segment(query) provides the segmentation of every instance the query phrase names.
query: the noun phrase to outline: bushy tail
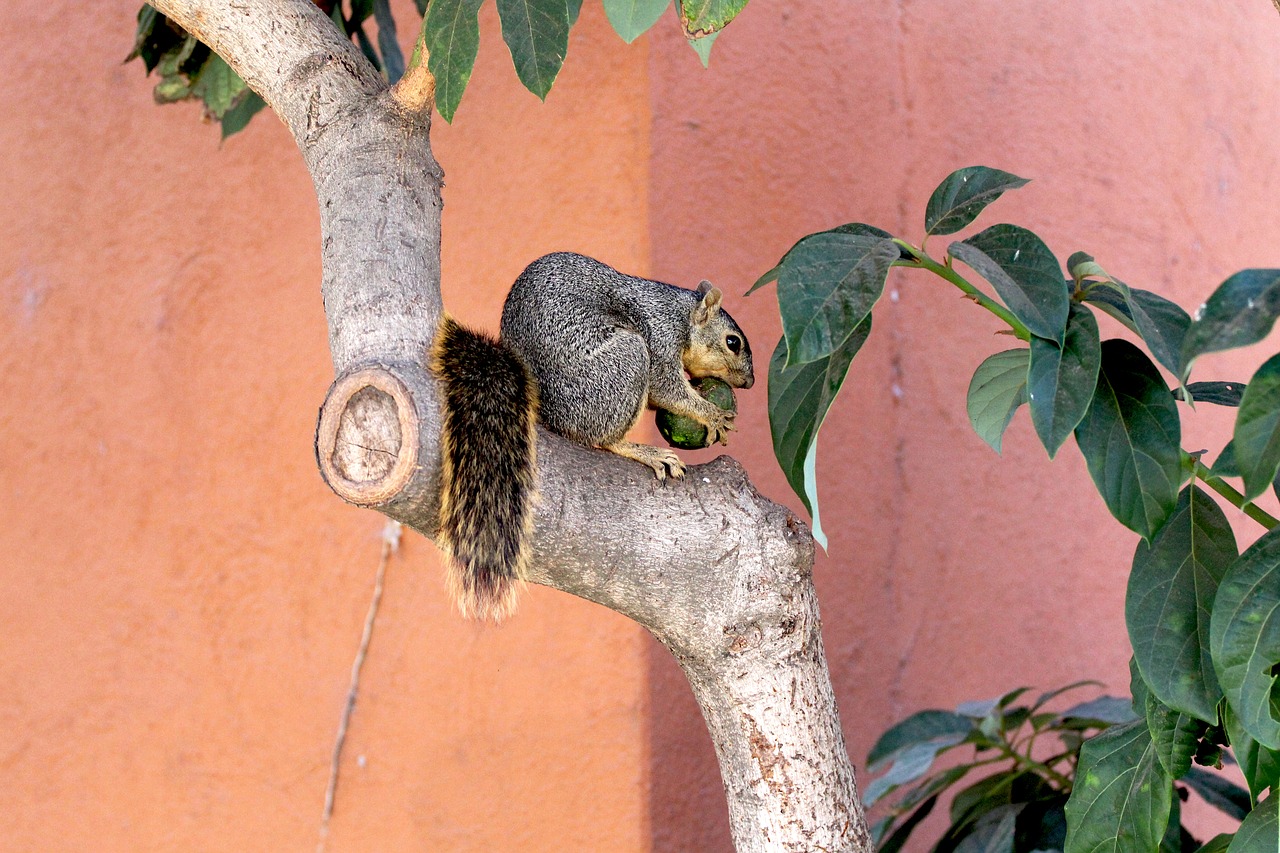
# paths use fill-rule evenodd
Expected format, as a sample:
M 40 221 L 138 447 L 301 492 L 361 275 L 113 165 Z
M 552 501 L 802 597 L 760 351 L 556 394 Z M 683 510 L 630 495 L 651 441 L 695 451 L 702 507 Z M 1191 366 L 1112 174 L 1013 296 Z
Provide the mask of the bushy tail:
M 462 327 L 446 315 L 442 319 L 432 351 L 432 368 L 443 383 L 445 400 L 441 446 L 442 454 L 441 527 L 437 542 L 449 558 L 448 587 L 464 616 L 500 620 L 514 611 L 528 562 L 536 468 L 537 383 L 522 362 L 496 339 Z

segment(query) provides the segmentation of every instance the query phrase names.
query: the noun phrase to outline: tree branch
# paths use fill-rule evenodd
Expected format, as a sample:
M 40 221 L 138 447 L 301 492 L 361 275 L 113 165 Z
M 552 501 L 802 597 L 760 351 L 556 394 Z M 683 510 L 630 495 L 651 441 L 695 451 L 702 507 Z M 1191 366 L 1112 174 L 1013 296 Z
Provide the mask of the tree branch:
M 538 486 L 531 579 L 622 612 L 643 625 L 671 650 L 688 676 L 713 737 L 728 795 L 733 837 L 739 851 L 871 850 L 838 719 L 820 635 L 820 619 L 811 578 L 813 543 L 805 524 L 755 491 L 736 462 L 726 458 L 690 469 L 685 480 L 659 484 L 646 468 L 540 430 Z M 280 114 L 297 139 L 316 187 L 322 227 L 323 295 L 337 379 L 326 397 L 317 429 L 317 458 L 322 474 L 340 498 L 378 510 L 430 537 L 436 534 L 439 484 L 439 393 L 422 362 L 440 317 L 440 170 L 429 148 L 429 76 L 418 75 L 393 94 L 355 48 L 305 0 L 154 0 L 156 8 L 212 46 Z

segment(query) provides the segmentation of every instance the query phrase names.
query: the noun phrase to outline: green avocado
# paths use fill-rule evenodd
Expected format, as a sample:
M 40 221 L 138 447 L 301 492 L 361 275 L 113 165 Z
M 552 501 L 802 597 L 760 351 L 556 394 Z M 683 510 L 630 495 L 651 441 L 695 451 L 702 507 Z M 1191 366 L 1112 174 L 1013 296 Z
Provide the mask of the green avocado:
M 660 433 L 671 446 L 680 449 L 702 449 L 708 447 L 708 430 L 704 425 L 691 418 L 676 415 L 666 410 L 660 409 L 656 411 L 656 422 Z M 702 396 L 723 409 L 736 412 L 736 399 L 732 388 L 722 380 L 712 377 L 691 380 L 691 385 Z

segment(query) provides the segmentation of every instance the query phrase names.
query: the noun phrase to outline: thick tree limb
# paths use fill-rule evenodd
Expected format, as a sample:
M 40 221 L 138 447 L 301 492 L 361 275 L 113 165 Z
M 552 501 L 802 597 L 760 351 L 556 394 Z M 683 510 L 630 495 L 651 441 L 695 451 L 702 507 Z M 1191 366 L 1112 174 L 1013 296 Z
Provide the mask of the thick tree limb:
M 532 580 L 598 602 L 641 623 L 672 651 L 688 677 L 712 734 L 726 787 L 734 841 L 740 851 L 871 850 L 823 654 L 817 603 L 810 577 L 814 549 L 808 529 L 785 509 L 760 496 L 730 458 L 691 468 L 685 480 L 659 484 L 646 468 L 543 432 L 539 432 L 539 504 L 534 525 Z M 337 379 L 324 404 L 317 433 L 317 458 L 326 481 L 344 500 L 375 508 L 431 537 L 437 529 L 440 412 L 435 381 L 421 364 L 440 315 L 440 174 L 429 145 L 429 77 L 414 77 L 393 95 L 356 49 L 306 0 L 154 0 L 155 7 L 213 47 L 277 111 L 293 132 L 314 180 L 322 217 L 323 294 Z

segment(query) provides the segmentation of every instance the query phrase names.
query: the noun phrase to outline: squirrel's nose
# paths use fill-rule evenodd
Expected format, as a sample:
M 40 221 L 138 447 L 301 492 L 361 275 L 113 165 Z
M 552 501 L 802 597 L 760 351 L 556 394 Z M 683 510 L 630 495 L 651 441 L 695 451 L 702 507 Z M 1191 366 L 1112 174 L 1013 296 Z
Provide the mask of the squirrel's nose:
M 746 372 L 746 374 L 741 387 L 744 389 L 750 389 L 754 383 L 754 376 L 753 371 Z

